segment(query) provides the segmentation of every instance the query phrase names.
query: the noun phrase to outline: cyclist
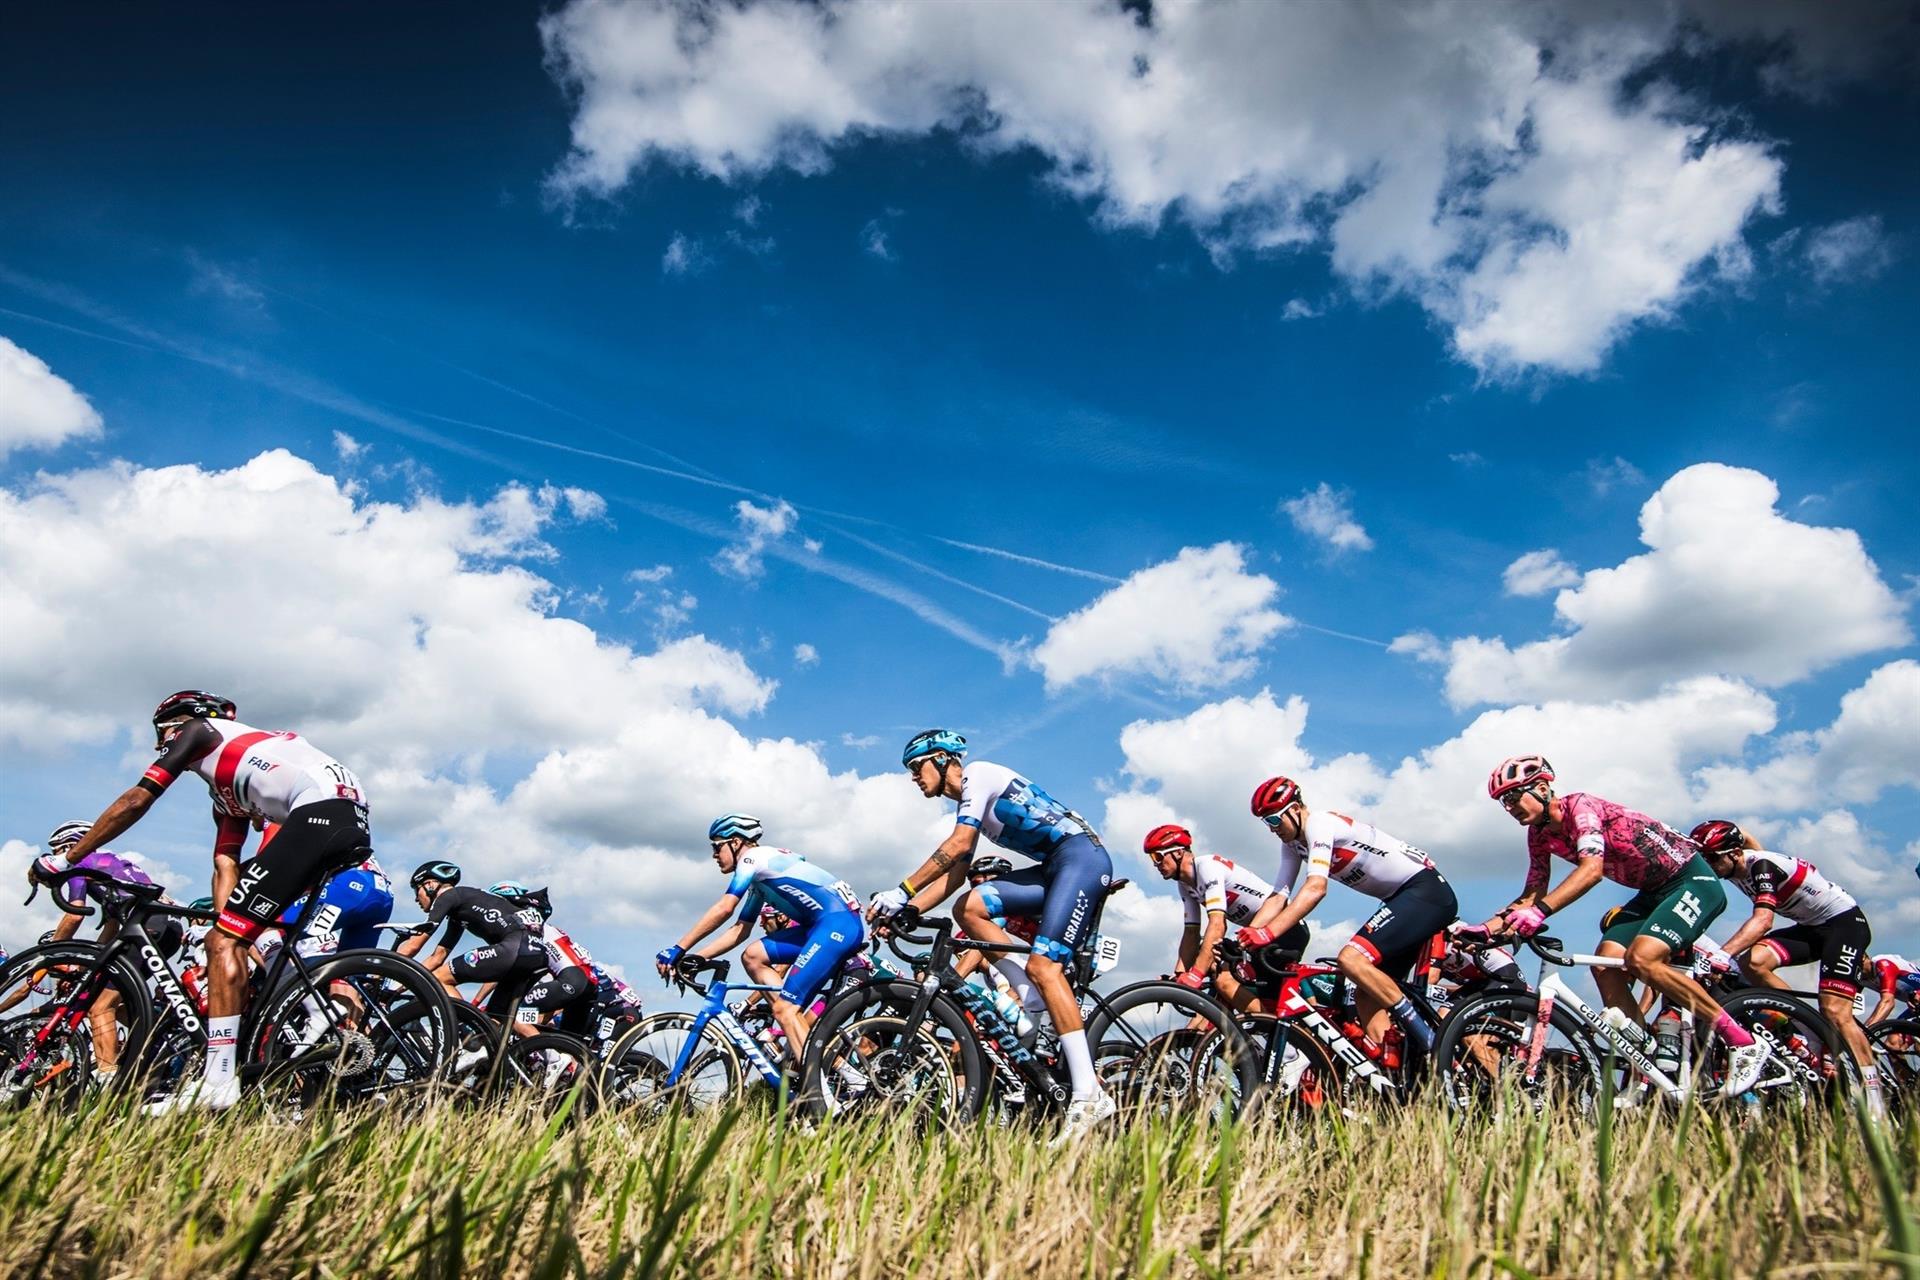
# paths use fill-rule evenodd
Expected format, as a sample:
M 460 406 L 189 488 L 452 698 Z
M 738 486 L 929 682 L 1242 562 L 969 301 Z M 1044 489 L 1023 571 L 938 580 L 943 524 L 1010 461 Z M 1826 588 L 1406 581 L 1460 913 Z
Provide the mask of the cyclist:
M 1218 950 L 1229 922 L 1239 926 L 1250 925 L 1259 909 L 1274 895 L 1274 887 L 1251 872 L 1218 855 L 1195 853 L 1190 831 L 1173 823 L 1153 828 L 1143 839 L 1143 852 L 1163 879 L 1175 881 L 1184 912 L 1183 931 L 1177 954 L 1177 982 L 1194 990 L 1204 989 L 1210 974 L 1220 997 L 1241 1012 L 1251 1012 L 1258 998 L 1257 992 L 1239 981 L 1227 966 L 1218 964 Z M 1279 944 L 1290 950 L 1304 951 L 1309 942 L 1309 929 L 1301 922 Z
M 582 1037 L 587 1033 L 597 1000 L 598 988 L 594 974 L 597 967 L 584 947 L 551 922 L 552 910 L 547 889 L 534 890 L 516 881 L 503 881 L 493 884 L 488 891 L 520 908 L 536 910 L 544 922 L 537 942 L 544 955 L 547 971 L 527 989 L 513 1027 L 517 1034 L 533 1035 L 533 1022 L 520 1019 L 530 1012 L 536 1021 L 550 1022 L 560 1030 Z
M 458 885 L 463 873 L 457 864 L 436 859 L 419 865 L 409 879 L 418 906 L 429 913 L 425 923 L 396 947 L 398 954 L 411 957 L 419 952 L 435 931 L 445 924 L 445 935 L 424 964 L 454 999 L 461 999 L 460 982 L 498 983 L 486 1005 L 488 1013 L 504 1021 L 514 1012 L 506 1006 L 506 996 L 520 985 L 518 980 L 547 969 L 547 955 L 537 941 L 543 922 L 538 909 L 520 907 L 490 892 Z M 450 952 L 468 929 L 486 944 L 455 956 Z
M 264 930 L 274 927 L 284 909 L 371 842 L 366 796 L 353 772 L 294 733 L 258 730 L 237 721 L 233 701 L 195 689 L 164 698 L 152 715 L 159 757 L 136 784 L 116 799 L 62 855 L 50 854 L 40 862 L 49 876 L 95 852 L 135 824 L 184 771 L 199 773 L 212 794 L 215 826 L 213 897 L 223 905 L 217 927 L 208 935 L 208 1040 L 204 1078 L 148 1108 L 154 1114 L 190 1107 L 227 1109 L 240 1097 L 235 1065 L 240 1014 L 247 997 L 247 948 Z M 250 825 L 281 824 L 280 836 L 243 865 L 239 860 Z
M 1869 1027 L 1877 1025 L 1891 1017 L 1897 1004 L 1903 1001 L 1907 1004 L 1907 1016 L 1911 1016 L 1920 1005 L 1920 966 L 1898 954 L 1886 954 L 1873 957 L 1871 967 L 1878 993 L 1878 1002 L 1866 1022 Z
M 1424 1051 L 1431 1052 L 1435 1031 L 1415 1008 L 1402 985 L 1432 939 L 1456 919 L 1459 905 L 1453 889 L 1424 852 L 1366 822 L 1336 812 L 1310 810 L 1297 783 L 1281 775 L 1264 781 L 1251 796 L 1251 810 L 1284 845 L 1276 888 L 1237 939 L 1251 948 L 1268 945 L 1302 923 L 1325 896 L 1329 879 L 1335 879 L 1382 903 L 1338 953 L 1335 965 L 1356 989 L 1356 1007 L 1368 1038 L 1383 1043 L 1390 1018 Z M 1304 866 L 1307 876 L 1297 895 L 1289 896 Z
M 1066 1142 L 1112 1116 L 1118 1108 L 1095 1074 L 1079 1007 L 1064 966 L 1088 935 L 1112 878 L 1111 858 L 1088 822 L 1010 768 L 981 760 L 966 762 L 967 740 L 954 730 L 932 729 L 913 736 L 903 751 L 903 764 L 926 798 L 958 801 L 955 829 L 920 867 L 895 888 L 874 895 L 868 917 L 884 918 L 911 906 L 917 913 L 937 906 L 962 885 L 980 837 L 1035 860 L 1037 865 L 1017 870 L 962 896 L 955 915 L 961 927 L 977 941 L 1009 945 L 1016 941 L 993 917 L 1035 914 L 1042 923 L 1025 966 L 1049 1013 L 1071 1076 L 1072 1099 L 1059 1141 Z
M 780 985 L 772 1000 L 773 1012 L 797 1063 L 813 1018 L 808 1007 L 848 958 L 865 946 L 865 929 L 853 891 L 846 883 L 787 849 L 760 845 L 764 825 L 750 814 L 728 813 L 710 823 L 708 838 L 716 866 L 730 878 L 721 898 L 673 945 L 656 954 L 657 969 L 666 978 L 689 950 L 703 960 L 727 953 L 749 937 L 763 905 L 772 906 L 795 922 L 793 929 L 756 940 L 742 956 L 743 964 L 755 982 Z M 697 945 L 717 930 L 723 930 L 702 948 Z
M 1823 1015 L 1840 1032 L 1861 1071 L 1870 1110 L 1881 1116 L 1886 1112 L 1879 1073 L 1863 1029 L 1853 1016 L 1852 1005 L 1861 985 L 1871 937 L 1870 924 L 1855 898 L 1804 860 L 1766 850 L 1731 821 L 1710 820 L 1695 826 L 1690 836 L 1716 874 L 1735 883 L 1754 902 L 1752 916 L 1729 938 L 1725 949 L 1735 956 L 1750 981 L 1782 991 L 1790 988 L 1777 972 L 1778 967 L 1819 960 L 1819 999 Z M 1789 927 L 1769 933 L 1777 913 L 1793 922 Z
M 1504 760 L 1490 775 L 1487 792 L 1527 831 L 1529 870 L 1520 896 L 1481 927 L 1525 939 L 1543 930 L 1547 918 L 1587 893 L 1604 878 L 1637 890 L 1604 930 L 1599 955 L 1624 957 L 1625 969 L 1596 968 L 1593 975 L 1604 1001 L 1644 1035 L 1646 1030 L 1632 987 L 1635 980 L 1645 981 L 1669 999 L 1682 1003 L 1715 1029 L 1730 1049 L 1723 1096 L 1736 1097 L 1752 1088 L 1764 1068 L 1767 1051 L 1689 975 L 1667 962 L 1699 937 L 1726 907 L 1725 890 L 1692 840 L 1645 815 L 1587 793 L 1554 793 L 1555 770 L 1543 756 L 1523 755 Z M 1550 859 L 1556 856 L 1576 865 L 1558 887 L 1548 889 Z

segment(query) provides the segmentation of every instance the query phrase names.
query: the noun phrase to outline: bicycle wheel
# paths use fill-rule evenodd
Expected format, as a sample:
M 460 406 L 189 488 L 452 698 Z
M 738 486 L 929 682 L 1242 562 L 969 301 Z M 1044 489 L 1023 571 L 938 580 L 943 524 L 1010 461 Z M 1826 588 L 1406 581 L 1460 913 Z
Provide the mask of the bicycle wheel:
M 883 979 L 849 989 L 824 1011 L 808 1034 L 800 1100 L 810 1114 L 832 1116 L 882 1111 L 906 1116 L 917 1127 L 948 1126 L 974 1121 L 985 1103 L 991 1072 L 962 1007 L 944 993 L 936 993 L 921 1018 L 910 1021 L 910 1011 L 923 992 L 916 983 Z
M 1890 1110 L 1900 1116 L 1920 1102 L 1920 1020 L 1895 1019 L 1883 1022 L 1868 1029 L 1866 1033 L 1881 1075 L 1883 1091 Z
M 560 1033 L 538 1033 L 527 1037 L 514 1035 L 499 1056 L 493 1096 L 509 1104 L 526 1103 L 548 1112 L 556 1110 L 574 1089 L 582 1090 L 573 1115 L 582 1115 L 593 1106 L 593 1063 L 587 1045 L 576 1037 Z
M 1517 1106 L 1534 1112 L 1558 1105 L 1581 1111 L 1592 1111 L 1600 1095 L 1602 1058 L 1581 1022 L 1563 1007 L 1555 1006 L 1545 1027 L 1539 1023 L 1539 996 L 1530 992 L 1489 990 L 1458 1004 L 1441 1024 L 1434 1051 L 1443 1096 L 1456 1110 L 1504 1109 Z
M 691 1111 L 713 1108 L 736 1098 L 742 1092 L 744 1075 L 740 1060 L 730 1044 L 704 1027 L 678 1080 L 669 1086 L 668 1079 L 693 1033 L 696 1014 L 667 1011 L 646 1017 L 615 1041 L 602 1068 L 597 1092 L 605 1105 L 657 1115 L 676 1105 Z
M 507 1030 L 481 1008 L 464 1000 L 451 1001 L 457 1040 L 453 1059 L 449 1068 L 448 1081 L 458 1097 L 469 1102 L 477 1101 L 485 1095 L 493 1073 L 497 1053 Z
M 1347 1089 L 1330 1051 L 1306 1029 L 1265 1015 L 1244 1018 L 1241 1025 L 1257 1064 L 1263 1068 L 1261 1081 L 1254 1098 L 1278 1119 L 1316 1115 L 1326 1108 L 1341 1106 Z M 1274 1065 L 1272 1078 L 1266 1080 L 1264 1070 L 1274 1035 L 1281 1037 L 1279 1062 Z
M 22 1105 L 38 1097 L 71 1104 L 98 1078 L 96 1072 L 108 1062 L 124 1069 L 121 1079 L 136 1078 L 141 1045 L 154 1020 L 146 982 L 121 959 L 102 966 L 103 950 L 93 942 L 71 941 L 30 948 L 0 967 L 0 1004 L 10 1005 L 0 1015 L 0 1105 Z M 96 1043 L 93 1013 L 111 995 L 113 1047 Z
M 1151 981 L 1129 985 L 1109 996 L 1099 997 L 1087 1025 L 1087 1040 L 1096 1047 L 1095 1068 L 1122 1107 L 1138 1113 L 1189 1113 L 1223 1119 L 1236 1114 L 1252 1098 L 1260 1078 L 1254 1050 L 1231 1014 L 1209 997 L 1175 983 Z
M 443 1087 L 457 1037 L 455 1016 L 444 988 L 416 962 L 389 952 L 348 951 L 318 962 L 308 970 L 314 989 L 326 994 L 318 1000 L 298 981 L 282 984 L 254 1017 L 245 1039 L 250 1074 L 258 1074 L 270 1108 L 301 1118 L 317 1105 L 371 1101 L 387 1103 L 436 1092 Z
M 1721 1008 L 1770 1048 L 1770 1056 L 1761 1077 L 1752 1090 L 1737 1101 L 1770 1109 L 1798 1110 L 1823 1105 L 1846 1092 L 1857 1081 L 1857 1068 L 1842 1046 L 1837 1031 L 1816 1009 L 1789 994 L 1749 988 L 1726 998 Z M 1712 1037 L 1701 1073 L 1701 1088 L 1717 1092 L 1725 1077 L 1726 1047 L 1718 1037 Z

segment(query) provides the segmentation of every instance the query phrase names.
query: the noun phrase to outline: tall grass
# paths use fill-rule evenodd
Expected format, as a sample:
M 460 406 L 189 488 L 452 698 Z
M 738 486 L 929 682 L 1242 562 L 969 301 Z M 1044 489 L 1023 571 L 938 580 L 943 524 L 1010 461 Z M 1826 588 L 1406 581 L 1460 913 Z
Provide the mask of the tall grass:
M 10 1276 L 615 1276 L 1018 1277 L 1305 1275 L 1437 1276 L 1883 1274 L 1913 1266 L 1915 1131 L 1897 1132 L 1877 1147 L 1847 1115 L 1741 1127 L 1710 1111 L 1676 1119 L 1625 1113 L 1606 1126 L 1568 1117 L 1464 1121 L 1425 1106 L 1332 1122 L 1221 1128 L 1152 1122 L 1052 1153 L 1042 1132 L 985 1128 L 925 1137 L 860 1123 L 809 1133 L 784 1127 L 768 1108 L 638 1125 L 602 1115 L 575 1124 L 530 1113 L 350 1113 L 285 1128 L 254 1112 L 153 1121 L 111 1104 L 69 1115 L 30 1111 L 0 1117 L 0 1274 Z

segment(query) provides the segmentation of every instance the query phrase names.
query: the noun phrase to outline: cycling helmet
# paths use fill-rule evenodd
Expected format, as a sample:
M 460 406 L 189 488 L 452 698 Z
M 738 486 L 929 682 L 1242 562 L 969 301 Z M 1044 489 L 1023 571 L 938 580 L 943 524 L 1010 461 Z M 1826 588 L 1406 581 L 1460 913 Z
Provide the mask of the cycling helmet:
M 527 896 L 531 891 L 527 886 L 516 881 L 505 880 L 495 883 L 489 887 L 488 892 L 496 896 L 511 898 L 518 898 Z
M 775 933 L 792 926 L 794 922 L 790 916 L 772 906 L 766 906 L 761 909 L 758 915 L 758 924 L 765 933 Z
M 1302 795 L 1297 782 L 1283 776 L 1276 776 L 1265 781 L 1257 787 L 1251 798 L 1251 813 L 1272 825 L 1275 819 L 1302 801 Z
M 92 823 L 85 821 L 69 821 L 59 825 L 47 837 L 46 842 L 48 849 L 53 852 L 59 851 L 84 837 L 90 831 Z
M 457 885 L 461 878 L 461 870 L 458 865 L 442 860 L 425 862 L 415 869 L 410 878 L 410 886 L 417 889 L 430 880 L 439 881 L 449 885 Z
M 162 740 L 162 728 L 167 724 L 189 718 L 216 718 L 235 719 L 237 714 L 236 707 L 231 700 L 200 690 L 185 690 L 173 694 L 162 700 L 153 712 L 152 721 L 155 727 L 157 743 Z
M 1736 853 L 1745 848 L 1744 835 L 1740 828 L 1732 822 L 1723 820 L 1710 820 L 1697 825 L 1690 834 L 1692 841 L 1711 853 Z
M 200 896 L 187 904 L 190 909 L 198 911 L 211 911 L 215 909 L 214 899 L 210 896 Z
M 1010 874 L 1013 870 L 1013 866 L 1009 859 L 996 855 L 984 855 L 972 859 L 966 874 L 969 879 L 978 879 L 982 880 L 995 879 Z
M 1194 838 L 1186 828 L 1173 824 L 1164 824 L 1153 829 L 1144 837 L 1143 850 L 1150 858 L 1163 852 L 1192 848 Z
M 943 756 L 955 758 L 964 758 L 967 746 L 966 738 L 958 732 L 946 729 L 930 729 L 917 734 L 903 748 L 902 764 L 910 768 L 919 760 L 931 756 Z
M 1537 755 L 1522 755 L 1509 758 L 1494 769 L 1489 777 L 1488 788 L 1489 796 L 1497 800 L 1509 792 L 1528 787 L 1538 782 L 1551 783 L 1556 778 L 1552 766 L 1544 757 Z
M 735 812 L 726 814 L 714 820 L 710 825 L 708 835 L 709 842 L 718 842 L 729 838 L 738 837 L 757 844 L 762 837 L 764 828 L 758 818 L 747 814 Z

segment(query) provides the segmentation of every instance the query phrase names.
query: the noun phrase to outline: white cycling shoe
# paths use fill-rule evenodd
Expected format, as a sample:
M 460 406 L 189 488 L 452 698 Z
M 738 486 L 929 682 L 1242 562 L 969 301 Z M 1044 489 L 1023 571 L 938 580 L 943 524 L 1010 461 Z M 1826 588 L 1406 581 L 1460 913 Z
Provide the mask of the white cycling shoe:
M 146 1105 L 143 1109 L 144 1114 L 157 1117 L 192 1110 L 224 1111 L 236 1105 L 240 1099 L 240 1084 L 236 1077 L 216 1084 L 203 1079 L 186 1083 L 168 1097 Z
M 1107 1092 L 1102 1090 L 1085 1098 L 1073 1100 L 1069 1105 L 1061 1131 L 1049 1146 L 1056 1149 L 1075 1141 L 1096 1126 L 1112 1118 L 1117 1110 L 1117 1104 Z
M 1736 1098 L 1752 1089 L 1763 1074 L 1769 1055 L 1768 1047 L 1758 1040 L 1745 1046 L 1729 1047 L 1727 1076 L 1720 1092 L 1722 1098 Z

